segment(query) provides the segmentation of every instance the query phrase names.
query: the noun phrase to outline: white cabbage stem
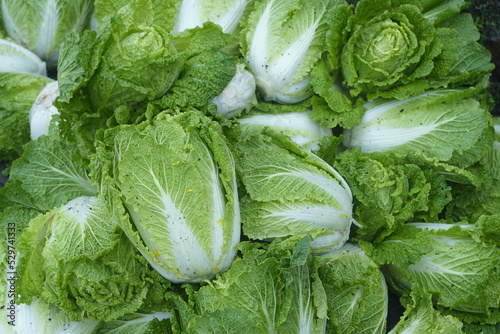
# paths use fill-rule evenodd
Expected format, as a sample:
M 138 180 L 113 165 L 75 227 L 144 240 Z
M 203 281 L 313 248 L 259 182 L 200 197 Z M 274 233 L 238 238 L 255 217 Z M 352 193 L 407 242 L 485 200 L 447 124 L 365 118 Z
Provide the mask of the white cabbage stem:
M 245 68 L 244 64 L 238 64 L 236 70 L 236 74 L 225 89 L 216 97 L 209 102 L 216 104 L 219 112 L 227 119 L 237 117 L 243 112 L 248 112 L 257 102 L 255 93 L 256 87 L 255 77 L 248 71 Z
M 47 72 L 46 63 L 41 60 L 39 56 L 27 49 L 11 41 L 0 39 L 0 72 L 21 73 L 25 73 L 36 74 L 46 76 Z
M 242 118 L 239 119 L 240 124 L 251 126 L 269 127 L 279 132 L 289 135 L 291 140 L 309 152 L 318 150 L 321 139 L 326 136 L 333 136 L 332 129 L 323 127 L 317 122 L 312 119 L 310 110 L 302 111 L 274 114 L 257 114 Z
M 31 140 L 37 140 L 40 136 L 48 134 L 50 123 L 53 115 L 59 114 L 59 110 L 52 104 L 59 95 L 58 81 L 54 81 L 46 85 L 44 89 L 40 93 L 37 98 L 30 111 L 29 119 L 30 125 L 30 130 Z

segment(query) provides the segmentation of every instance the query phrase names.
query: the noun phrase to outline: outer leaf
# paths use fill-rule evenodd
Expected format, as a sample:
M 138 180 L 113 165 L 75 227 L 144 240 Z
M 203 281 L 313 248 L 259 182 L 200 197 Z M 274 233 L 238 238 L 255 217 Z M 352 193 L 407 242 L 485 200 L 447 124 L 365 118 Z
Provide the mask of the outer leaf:
M 86 196 L 76 198 L 70 201 L 66 204 L 54 215 L 50 218 L 50 231 L 43 250 L 49 252 L 57 261 L 64 262 L 76 261 L 80 256 L 94 260 L 99 257 L 102 253 L 110 250 L 116 242 L 118 226 L 117 221 L 111 218 L 105 201 L 101 198 L 97 197 Z
M 52 135 L 50 136 L 43 136 L 38 139 L 27 144 L 25 148 L 25 152 L 22 157 L 14 162 L 12 167 L 10 176 L 13 182 L 18 181 L 21 183 L 23 189 L 32 197 L 34 205 L 42 211 L 47 211 L 60 206 L 77 197 L 82 196 L 92 196 L 97 194 L 97 190 L 93 185 L 88 176 L 88 163 L 87 159 L 83 157 L 81 150 L 73 144 L 63 141 L 58 136 Z
M 169 324 L 170 313 L 166 312 L 142 313 L 136 312 L 124 316 L 118 319 L 113 320 L 106 323 L 95 333 L 97 334 L 163 334 L 172 333 Z
M 480 171 L 479 173 L 475 173 L 479 179 L 475 184 L 462 184 L 458 185 L 453 188 L 453 199 L 446 209 L 446 217 L 455 220 L 461 220 L 476 221 L 483 215 L 492 215 L 498 212 L 500 192 L 498 187 L 499 183 L 498 179 L 493 179 Z
M 42 296 L 47 301 L 54 304 L 65 311 L 72 320 L 79 320 L 83 317 L 108 321 L 112 320 L 139 309 L 147 297 L 147 293 L 152 283 L 148 273 L 149 269 L 144 260 L 139 258 L 133 245 L 129 243 L 125 235 L 120 235 L 115 247 L 97 260 L 82 259 L 72 263 L 57 263 L 49 254 L 45 254 L 45 270 L 47 274 L 47 278 Z
M 80 198 L 32 220 L 29 227 L 23 234 L 18 245 L 20 253 L 17 286 L 20 302 L 29 303 L 35 298 L 42 297 L 45 302 L 54 304 L 65 312 L 71 320 L 80 320 L 85 317 L 108 321 L 137 310 L 143 304 L 152 281 L 146 261 L 138 257 L 134 247 L 119 229 L 118 222 L 119 207 L 113 202 L 109 202 L 101 198 Z M 164 282 L 158 281 L 154 283 L 164 286 Z
M 319 148 L 319 143 L 323 137 L 333 135 L 332 130 L 321 126 L 311 118 L 311 114 L 309 110 L 302 111 L 288 112 L 272 114 L 255 111 L 238 119 L 239 123 L 243 125 L 243 131 L 247 128 L 251 129 L 268 127 L 278 132 L 288 135 L 294 142 L 298 144 L 304 149 L 310 151 L 317 151 Z
M 489 279 L 485 287 L 478 293 L 466 302 L 451 310 L 445 307 L 437 307 L 442 313 L 456 317 L 465 323 L 483 324 L 487 328 L 491 325 L 497 325 L 500 321 L 500 286 L 499 281 L 500 275 L 497 267 L 489 278 Z
M 7 179 L 7 181 L 4 186 L 0 190 L 0 212 L 2 212 L 9 207 L 18 205 L 22 207 L 31 209 L 38 210 L 37 206 L 33 203 L 33 199 L 31 197 L 23 188 L 22 183 L 18 180 Z
M 206 106 L 210 100 L 220 94 L 234 76 L 236 72 L 237 59 L 229 54 L 216 50 L 208 50 L 194 56 L 187 61 L 179 77 L 175 82 L 170 90 L 159 102 L 162 108 L 185 107 L 191 106 L 200 108 Z
M 430 251 L 424 252 L 420 259 L 407 266 L 397 265 L 388 265 L 387 270 L 392 280 L 401 288 L 410 287 L 414 290 L 421 289 L 432 293 L 436 300 L 437 304 L 451 308 L 455 308 L 465 305 L 485 288 L 498 261 L 499 249 L 491 245 L 473 241 L 466 231 L 462 231 L 456 226 L 448 224 L 439 224 L 433 225 L 432 223 L 424 226 L 431 229 Z M 396 244 L 398 239 L 396 238 L 391 241 Z M 390 243 L 384 242 L 388 247 Z M 418 224 L 414 226 L 422 226 Z
M 345 178 L 353 192 L 354 204 L 354 218 L 363 228 L 356 229 L 352 236 L 359 240 L 381 240 L 398 228 L 402 224 L 408 220 L 419 218 L 428 221 L 437 220 L 440 214 L 452 199 L 452 188 L 447 182 L 447 178 L 441 169 L 435 168 L 423 159 L 402 157 L 398 157 L 388 153 L 375 154 L 361 153 L 357 150 L 347 150 L 337 155 L 333 165 Z
M 236 260 L 228 271 L 222 274 L 217 280 L 209 282 L 194 293 L 193 300 L 197 306 L 196 312 L 192 317 L 190 325 L 200 324 L 208 319 L 212 319 L 213 314 L 217 320 L 221 317 L 221 312 L 225 312 L 236 319 L 240 319 L 242 324 L 249 322 L 249 328 L 254 333 L 323 333 L 326 319 L 326 298 L 320 282 L 315 274 L 315 264 L 311 256 L 309 244 L 311 238 L 307 237 L 291 243 L 272 243 L 268 250 L 252 249 L 244 252 L 244 257 Z M 215 333 L 212 328 L 208 333 Z
M 323 287 L 317 276 L 315 275 L 313 266 L 308 263 L 312 259 L 307 259 L 307 253 L 300 255 L 300 244 L 295 248 L 290 261 L 292 266 L 288 271 L 287 276 L 292 282 L 290 288 L 292 291 L 292 306 L 287 321 L 279 328 L 279 332 L 284 333 L 324 333 L 327 324 L 326 311 L 326 305 L 322 305 L 320 301 L 326 301 L 325 291 L 323 291 Z
M 407 334 L 418 333 L 436 333 L 459 334 L 464 333 L 462 330 L 463 325 L 460 320 L 452 316 L 446 315 L 442 315 L 439 311 L 435 310 L 432 301 L 432 296 L 428 294 L 415 292 L 411 297 L 412 299 L 412 304 L 408 304 L 404 313 L 401 319 L 389 333 L 390 334 L 409 333 Z
M 275 258 L 269 258 L 258 263 L 235 261 L 227 275 L 214 286 L 208 286 L 202 289 L 196 296 L 197 300 L 205 307 L 202 314 L 212 309 L 215 311 L 222 308 L 225 304 L 232 309 L 241 310 L 256 326 L 261 333 L 276 332 L 277 327 L 282 323 L 284 314 L 289 304 L 285 298 L 289 298 L 289 295 L 283 292 L 286 283 L 283 280 L 279 273 L 279 261 Z
M 331 218 L 341 216 L 343 212 L 328 205 L 305 201 L 297 202 L 281 203 L 277 201 L 256 202 L 244 198 L 242 202 L 242 215 L 244 218 L 244 234 L 253 239 L 266 240 L 270 238 L 278 238 L 286 236 L 301 235 L 311 234 L 315 239 L 314 248 L 321 248 L 330 245 L 339 245 L 346 241 L 349 237 L 349 233 L 350 221 L 343 220 L 336 222 Z
M 422 10 L 424 16 L 435 24 L 438 24 L 443 21 L 459 13 L 466 5 L 465 0 L 448 0 L 444 1 L 430 0 L 421 0 L 419 6 Z
M 325 289 L 328 307 L 328 321 L 326 329 L 326 333 L 385 333 L 388 304 L 387 287 L 384 279 L 378 267 L 361 249 L 357 244 L 347 243 L 338 249 L 315 257 L 315 260 L 318 264 L 318 275 Z
M 284 137 L 282 138 L 289 147 L 285 146 L 269 137 L 263 137 L 257 132 L 243 140 L 240 149 L 246 153 L 242 155 L 243 178 L 246 188 L 253 199 L 261 201 L 274 200 L 278 198 L 282 201 L 292 201 L 314 197 L 320 202 L 327 201 L 333 201 L 346 207 L 350 200 L 349 190 L 342 177 L 332 169 L 313 155 L 304 151 L 294 151 L 298 146 L 294 147 L 290 139 Z M 344 193 L 346 196 L 336 196 Z M 309 162 L 305 157 L 310 158 Z M 312 163 L 313 161 L 319 164 Z
M 269 333 L 263 328 L 259 328 L 249 316 L 243 312 L 237 309 L 227 308 L 204 314 L 192 326 L 192 333 L 202 333 L 211 334 L 222 333 L 229 334 L 235 332 L 246 334 L 260 334 Z
M 171 31 L 175 21 L 175 15 L 177 11 L 175 5 L 175 1 L 152 0 L 153 8 L 147 15 L 153 15 L 154 19 L 153 20 L 154 24 L 161 27 L 166 31 Z M 128 0 L 111 1 L 101 0 L 95 0 L 95 16 L 97 24 L 101 24 L 105 21 L 107 16 L 113 16 L 120 10 L 127 5 L 137 0 L 132 1 Z
M 346 88 L 342 86 L 340 79 L 340 75 L 331 68 L 326 61 L 319 61 L 311 71 L 312 85 L 316 94 L 311 98 L 312 108 L 312 116 L 314 120 L 318 122 L 323 126 L 333 128 L 337 126 L 348 129 L 360 123 L 363 114 L 365 110 L 362 106 L 363 103 L 361 99 L 355 100 L 351 98 Z

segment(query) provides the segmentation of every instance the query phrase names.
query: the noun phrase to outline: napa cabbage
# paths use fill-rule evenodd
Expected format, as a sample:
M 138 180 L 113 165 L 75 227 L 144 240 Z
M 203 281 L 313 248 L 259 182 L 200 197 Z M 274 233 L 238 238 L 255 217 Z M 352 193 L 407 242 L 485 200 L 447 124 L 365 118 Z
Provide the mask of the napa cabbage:
M 3 0 L 1 3 L 0 11 L 5 30 L 10 38 L 18 44 L 25 47 L 29 50 L 38 55 L 42 60 L 46 62 L 49 69 L 56 69 L 58 62 L 60 45 L 71 31 L 81 31 L 88 28 L 91 14 L 93 9 L 93 1 L 89 0 L 67 1 L 43 0 L 31 0 L 22 2 L 9 0 Z
M 256 1 L 254 8 L 243 24 L 241 43 L 244 57 L 248 62 L 250 70 L 254 74 L 258 90 L 265 100 L 286 104 L 291 104 L 299 102 L 312 96 L 313 92 L 311 85 L 310 71 L 325 50 L 325 36 L 328 31 L 328 21 L 341 19 L 346 13 L 343 9 L 349 6 L 343 0 L 337 1 L 323 0 L 312 3 L 298 0 L 284 1 L 267 0 L 265 1 Z
M 235 162 L 227 140 L 217 123 L 194 110 L 176 115 L 165 113 L 150 126 L 124 126 L 111 130 L 98 153 L 98 164 L 105 165 L 108 160 L 114 164 L 103 170 L 102 185 L 121 199 L 131 219 L 124 219 L 120 224 L 135 246 L 148 261 L 161 275 L 174 282 L 195 282 L 213 277 L 229 268 L 236 253 L 236 246 L 240 240 L 240 218 L 239 199 L 236 184 Z
M 237 139 L 236 147 L 239 152 L 239 166 L 240 176 L 244 186 L 245 194 L 241 199 L 242 220 L 244 234 L 252 239 L 264 240 L 309 234 L 313 236 L 312 247 L 319 252 L 332 248 L 339 248 L 349 237 L 352 220 L 353 199 L 350 187 L 342 176 L 331 166 L 318 156 L 301 148 L 287 136 L 266 128 L 262 129 L 258 127 L 251 131 L 247 131 Z

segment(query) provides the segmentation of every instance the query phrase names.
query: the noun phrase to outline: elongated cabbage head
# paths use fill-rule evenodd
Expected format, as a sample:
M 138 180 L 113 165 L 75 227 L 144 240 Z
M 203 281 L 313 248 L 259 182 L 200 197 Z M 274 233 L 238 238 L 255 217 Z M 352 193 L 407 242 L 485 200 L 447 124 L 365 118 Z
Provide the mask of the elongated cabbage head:
M 310 234 L 313 238 L 310 246 L 318 252 L 342 246 L 349 237 L 352 220 L 353 197 L 349 186 L 337 171 L 317 156 L 302 149 L 287 136 L 270 133 L 269 137 L 258 132 L 246 134 L 237 146 L 241 153 L 241 176 L 247 195 L 242 198 L 242 212 L 243 232 L 252 239 L 263 240 Z
M 124 221 L 124 229 L 132 241 L 152 266 L 163 276 L 172 282 L 194 282 L 211 278 L 216 274 L 229 268 L 236 253 L 235 246 L 240 241 L 240 223 L 239 204 L 236 186 L 235 165 L 232 154 L 218 124 L 194 111 L 175 116 L 165 115 L 153 125 L 142 129 L 135 127 L 120 127 L 109 144 L 114 157 L 113 181 L 119 189 L 119 193 L 132 221 Z
M 489 113 L 479 101 L 473 98 L 467 98 L 461 89 L 442 89 L 429 91 L 403 100 L 395 100 L 387 99 L 365 104 L 366 110 L 360 124 L 344 132 L 345 136 L 344 144 L 348 149 L 360 148 L 362 152 L 393 152 L 402 157 L 410 152 L 420 152 L 429 157 L 445 161 L 450 160 L 456 153 L 460 154 L 474 148 L 482 134 L 489 126 Z
M 284 1 L 268 0 L 266 1 L 257 1 L 255 7 L 244 24 L 245 29 L 242 38 L 243 53 L 256 80 L 257 87 L 265 100 L 286 104 L 293 104 L 306 99 L 313 94 L 310 82 L 310 71 L 325 49 L 325 35 L 328 29 L 327 19 L 336 19 L 338 4 L 344 2 L 327 0 L 313 1 L 290 0 Z
M 1 0 L 1 13 L 5 29 L 9 37 L 19 44 L 25 47 L 38 55 L 42 60 L 46 61 L 49 69 L 56 69 L 59 53 L 59 46 L 69 32 L 76 30 L 82 30 L 88 28 L 89 21 L 93 6 L 93 0 L 28 0 L 24 1 L 10 0 Z

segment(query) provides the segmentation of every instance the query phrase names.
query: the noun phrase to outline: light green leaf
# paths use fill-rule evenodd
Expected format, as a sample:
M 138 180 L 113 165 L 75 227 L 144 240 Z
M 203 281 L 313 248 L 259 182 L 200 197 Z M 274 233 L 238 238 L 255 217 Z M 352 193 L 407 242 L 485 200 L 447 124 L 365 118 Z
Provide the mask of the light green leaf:
M 311 83 L 316 94 L 311 98 L 312 110 L 312 116 L 314 120 L 318 122 L 323 126 L 333 128 L 337 126 L 348 129 L 360 123 L 363 114 L 365 110 L 362 105 L 363 101 L 360 99 L 353 99 L 349 94 L 348 90 L 342 85 L 340 75 L 329 66 L 326 61 L 323 60 L 316 63 L 311 72 Z
M 399 157 L 389 153 L 361 153 L 359 149 L 347 150 L 337 155 L 333 165 L 345 178 L 351 188 L 354 200 L 353 207 L 353 214 L 354 218 L 362 228 L 356 228 L 351 235 L 358 240 L 380 240 L 389 235 L 407 220 L 419 218 L 428 221 L 436 220 L 445 207 L 452 199 L 452 187 L 447 183 L 448 179 L 445 171 L 418 157 Z
M 56 135 L 41 137 L 34 141 L 29 142 L 25 147 L 25 151 L 22 157 L 13 163 L 10 175 L 12 182 L 19 181 L 24 189 L 33 200 L 33 204 L 42 211 L 47 211 L 60 206 L 79 196 L 92 196 L 97 194 L 97 190 L 92 183 L 88 175 L 88 161 L 83 155 L 80 149 L 73 144 L 62 140 Z
M 463 326 L 462 322 L 458 319 L 452 316 L 442 314 L 434 308 L 431 295 L 424 292 L 416 292 L 411 295 L 411 302 L 407 303 L 405 312 L 400 320 L 396 325 L 388 334 L 399 334 L 403 333 L 408 334 L 426 333 L 433 334 L 443 333 L 450 334 L 461 334 L 465 332 L 462 330 Z
M 47 236 L 47 241 L 45 242 L 44 251 L 51 252 L 56 260 L 62 262 L 68 262 L 77 260 L 80 256 L 93 260 L 97 259 L 102 253 L 107 252 L 116 244 L 118 227 L 117 221 L 110 217 L 109 208 L 105 200 L 99 197 L 87 196 L 82 196 L 72 200 L 57 210 L 57 213 L 50 218 L 50 231 Z
M 145 313 L 135 312 L 105 323 L 96 334 L 163 334 L 172 333 L 169 325 L 170 313 L 166 312 L 161 312 Z
M 217 280 L 207 282 L 198 290 L 193 293 L 192 297 L 196 307 L 196 313 L 191 315 L 188 326 L 196 328 L 214 315 L 215 319 L 221 319 L 222 311 L 235 319 L 241 319 L 242 324 L 249 323 L 248 329 L 252 329 L 252 333 L 324 333 L 326 317 L 326 298 L 319 279 L 314 274 L 315 264 L 310 253 L 310 238 L 306 237 L 291 243 L 272 243 L 267 250 L 254 248 L 244 252 L 244 257 L 236 260 L 228 271 L 220 275 Z M 208 333 L 215 333 L 209 329 Z
M 422 252 L 421 258 L 409 265 L 389 264 L 385 267 L 390 278 L 400 289 L 424 290 L 433 294 L 437 304 L 450 308 L 455 308 L 465 305 L 483 291 L 498 261 L 498 256 L 500 249 L 492 245 L 474 241 L 467 231 L 467 224 L 463 226 L 456 224 L 416 223 L 412 225 L 423 231 L 415 235 L 428 233 L 430 238 L 427 246 L 427 250 Z M 403 241 L 391 236 L 387 241 L 382 242 L 386 248 L 385 253 L 391 253 L 391 242 L 395 246 Z M 418 245 L 417 239 L 413 239 L 414 245 Z M 404 242 L 411 242 L 410 239 Z
M 454 16 L 461 12 L 466 6 L 465 0 L 448 0 L 444 1 L 434 0 L 420 0 L 420 4 L 424 17 L 434 23 L 435 25 L 438 24 L 444 20 Z
M 221 333 L 228 334 L 236 332 L 243 334 L 261 334 L 270 333 L 266 329 L 256 326 L 255 322 L 246 314 L 242 311 L 234 308 L 227 308 L 203 314 L 198 319 L 190 328 L 192 333 L 218 334 Z
M 340 248 L 314 258 L 318 263 L 318 275 L 324 287 L 327 296 L 328 312 L 327 332 L 356 333 L 385 333 L 388 308 L 388 292 L 384 277 L 377 264 L 365 254 L 357 244 L 347 243 Z
M 61 128 L 69 139 L 74 137 L 85 144 L 91 153 L 94 149 L 94 136 L 96 131 L 111 125 L 116 125 L 117 119 L 119 123 L 133 123 L 144 114 L 145 104 L 160 97 L 168 91 L 182 69 L 184 56 L 179 54 L 173 44 L 171 34 L 160 26 L 155 24 L 153 12 L 153 4 L 151 0 L 137 0 L 123 7 L 114 15 L 105 16 L 99 26 L 99 35 L 92 31 L 71 34 L 62 46 L 60 64 L 60 98 L 56 105 L 61 115 Z M 116 108 L 118 116 L 114 116 Z
M 102 53 L 99 65 L 88 83 L 92 105 L 96 108 L 112 108 L 122 104 L 133 105 L 145 100 L 152 100 L 160 97 L 168 90 L 177 77 L 182 65 L 182 59 L 175 55 L 175 50 L 171 43 L 171 36 L 160 27 L 154 25 L 152 1 L 140 0 L 122 8 L 116 16 L 110 17 L 102 24 L 101 29 L 102 33 L 98 35 L 98 44 L 101 37 L 107 44 Z
M 17 284 L 16 289 L 21 303 L 29 303 L 40 296 L 45 303 L 54 304 L 65 312 L 70 320 L 80 321 L 84 317 L 108 321 L 135 311 L 143 304 L 153 283 L 168 288 L 166 281 L 153 279 L 146 261 L 139 256 L 134 247 L 119 228 L 118 217 L 123 214 L 114 200 L 108 201 L 100 197 L 80 197 L 66 205 L 34 218 L 21 236 L 17 246 L 19 251 L 19 263 L 17 267 Z
M 172 1 L 152 0 L 153 10 L 147 9 L 145 14 L 148 16 L 152 16 L 152 22 L 148 22 L 161 27 L 164 31 L 171 31 L 175 22 L 175 15 L 177 11 L 177 5 L 176 1 Z M 140 2 L 140 0 L 132 0 L 134 1 L 126 0 L 113 1 L 99 0 L 95 0 L 95 15 L 98 26 L 104 22 L 108 16 L 113 16 L 124 7 L 135 2 Z
M 302 110 L 298 108 L 292 112 L 272 113 L 265 113 L 255 110 L 246 115 L 238 118 L 238 122 L 243 125 L 243 132 L 247 129 L 260 129 L 268 127 L 276 131 L 289 136 L 293 141 L 301 146 L 305 150 L 314 152 L 318 150 L 320 142 L 325 136 L 333 136 L 332 129 L 323 127 L 312 119 L 310 110 Z

